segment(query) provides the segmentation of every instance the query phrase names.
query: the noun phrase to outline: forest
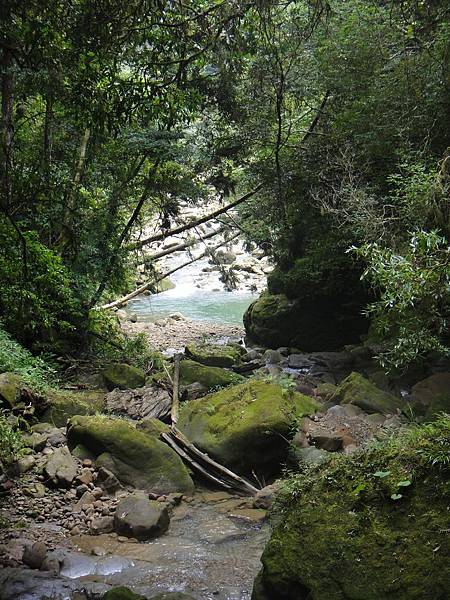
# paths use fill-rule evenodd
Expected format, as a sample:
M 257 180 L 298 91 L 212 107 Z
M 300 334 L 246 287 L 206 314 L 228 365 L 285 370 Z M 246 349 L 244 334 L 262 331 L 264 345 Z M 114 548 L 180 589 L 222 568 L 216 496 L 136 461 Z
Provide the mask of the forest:
M 444 600 L 450 596 L 448 507 L 450 496 L 450 6 L 443 0 L 5 0 L 0 5 L 1 143 L 0 154 L 0 598 L 4 600 L 54 598 L 122 600 L 144 599 L 305 600 Z M 199 572 L 186 568 L 197 556 Z

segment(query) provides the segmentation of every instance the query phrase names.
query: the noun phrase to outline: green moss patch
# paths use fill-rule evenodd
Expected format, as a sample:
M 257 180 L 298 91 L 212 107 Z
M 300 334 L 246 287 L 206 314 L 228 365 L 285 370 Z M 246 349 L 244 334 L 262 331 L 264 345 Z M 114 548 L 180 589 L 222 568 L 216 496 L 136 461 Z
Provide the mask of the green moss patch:
M 448 566 L 450 543 L 448 528 L 450 449 L 450 419 L 446 417 L 432 424 L 413 429 L 388 442 L 376 444 L 367 450 L 351 457 L 332 455 L 325 464 L 305 469 L 304 473 L 287 480 L 279 496 L 278 522 L 262 557 L 263 569 L 255 585 L 253 600 L 272 598 L 331 600 L 441 600 L 450 597 L 450 573 Z
M 206 366 L 227 368 L 232 366 L 241 362 L 241 358 L 245 351 L 242 347 L 237 344 L 217 345 L 201 345 L 189 344 L 185 349 L 186 356 L 196 362 Z
M 341 404 L 353 404 L 360 407 L 363 410 L 369 413 L 382 413 L 384 414 L 395 413 L 397 409 L 401 409 L 404 405 L 401 399 L 381 390 L 359 373 L 353 372 L 345 379 L 344 379 L 338 387 L 334 396 Z
M 287 439 L 292 436 L 295 425 L 301 417 L 315 412 L 318 408 L 318 403 L 313 399 L 283 388 L 277 384 L 264 381 L 251 380 L 245 383 L 227 388 L 197 400 L 193 400 L 183 405 L 180 412 L 179 427 L 192 442 L 222 463 L 235 469 L 239 472 L 250 474 L 254 470 L 259 471 L 269 476 L 279 471 L 286 457 L 288 444 Z

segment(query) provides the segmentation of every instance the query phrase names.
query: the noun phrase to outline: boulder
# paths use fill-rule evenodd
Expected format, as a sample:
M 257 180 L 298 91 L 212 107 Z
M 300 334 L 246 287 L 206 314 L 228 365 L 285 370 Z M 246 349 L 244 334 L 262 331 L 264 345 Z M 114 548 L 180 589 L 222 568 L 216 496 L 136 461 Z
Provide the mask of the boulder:
M 43 412 L 39 416 L 40 421 L 51 424 L 57 427 L 62 427 L 66 426 L 68 419 L 76 415 L 92 415 L 103 409 L 104 405 L 105 393 L 100 390 L 85 390 L 74 392 L 63 390 L 51 390 L 46 393 L 46 406 Z
M 276 348 L 282 346 L 295 347 L 304 351 L 337 350 L 348 344 L 359 341 L 360 335 L 367 332 L 368 322 L 361 314 L 362 303 L 338 302 L 336 296 L 324 290 L 325 285 L 312 288 L 312 282 L 305 281 L 304 290 L 299 297 L 278 292 L 278 286 L 268 286 L 272 293 L 263 292 L 259 298 L 249 306 L 244 316 L 244 323 L 247 335 L 250 339 L 267 347 Z
M 161 387 L 156 386 L 146 386 L 134 389 L 127 389 L 125 390 L 117 388 L 107 394 L 105 402 L 107 411 L 116 414 L 127 416 L 132 419 L 155 418 L 166 418 L 170 413 L 172 402 L 171 396 L 167 390 Z
M 186 356 L 197 362 L 207 366 L 227 368 L 232 366 L 241 362 L 241 358 L 245 353 L 245 349 L 237 344 L 213 345 L 189 344 L 185 349 Z
M 279 492 L 276 524 L 261 559 L 263 568 L 254 585 L 252 600 L 357 600 L 443 600 L 450 597 L 450 572 L 447 565 L 450 552 L 450 537 L 442 533 L 448 529 L 448 501 L 447 476 L 442 470 L 442 465 L 431 465 L 430 456 L 437 456 L 447 448 L 450 437 L 450 418 L 417 430 L 411 435 L 366 449 L 365 453 L 346 456 L 331 455 L 329 460 L 316 467 L 314 471 L 295 477 Z
M 96 457 L 96 463 L 98 467 L 102 466 L 113 473 L 121 483 L 163 494 L 177 491 L 189 493 L 193 491 L 193 483 L 185 466 L 177 454 L 167 445 L 154 436 L 149 435 L 138 429 L 130 422 L 117 418 L 111 418 L 104 416 L 75 416 L 68 423 L 68 444 L 71 449 L 81 444 Z
M 205 365 L 190 359 L 185 359 L 180 362 L 180 385 L 185 391 L 194 384 L 200 384 L 203 392 L 196 397 L 203 395 L 212 389 L 224 387 L 242 382 L 245 378 L 231 371 L 223 368 Z M 169 382 L 167 371 L 155 373 L 150 379 L 159 382 Z M 173 364 L 169 371 L 172 376 L 173 373 Z
M 24 387 L 20 375 L 7 372 L 0 374 L 0 405 L 9 408 L 14 407 L 20 396 L 21 390 Z
M 286 439 L 292 436 L 292 425 L 296 420 L 317 410 L 318 406 L 315 400 L 270 382 L 253 380 L 222 390 L 201 399 L 191 401 L 182 406 L 178 423 L 179 428 L 193 443 L 223 464 L 243 473 L 251 474 L 253 470 L 269 476 L 278 472 L 287 455 L 288 443 Z
M 123 390 L 143 387 L 145 383 L 145 373 L 140 369 L 124 363 L 115 363 L 110 365 L 101 372 L 106 386 L 111 392 L 115 387 Z
M 28 566 L 33 569 L 40 569 L 46 557 L 47 553 L 47 549 L 45 543 L 37 541 L 32 544 L 33 545 L 26 546 L 24 550 L 22 559 L 24 563 Z
M 150 500 L 145 495 L 136 493 L 121 500 L 118 505 L 114 517 L 114 529 L 118 534 L 134 538 L 140 540 L 148 540 L 159 536 L 167 531 L 170 521 L 167 503 Z
M 441 373 L 436 373 L 419 382 L 413 386 L 411 393 L 411 399 L 410 403 L 414 411 L 420 414 L 426 414 L 427 418 L 431 418 L 440 412 L 450 413 L 450 372 L 443 372 Z
M 399 398 L 381 390 L 360 374 L 353 371 L 347 378 L 343 380 L 336 390 L 334 398 L 342 404 L 352 404 L 357 406 L 368 413 L 380 413 L 387 414 L 394 413 L 403 407 L 404 402 Z
M 55 485 L 59 487 L 70 487 L 77 474 L 77 463 L 70 453 L 68 447 L 64 446 L 56 449 L 49 457 L 44 467 L 44 475 Z

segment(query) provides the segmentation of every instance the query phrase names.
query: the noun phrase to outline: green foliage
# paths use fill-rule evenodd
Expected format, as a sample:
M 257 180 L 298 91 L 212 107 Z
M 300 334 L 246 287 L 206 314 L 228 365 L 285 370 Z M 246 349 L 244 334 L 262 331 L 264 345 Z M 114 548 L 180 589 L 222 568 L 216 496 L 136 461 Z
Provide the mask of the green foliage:
M 16 341 L 0 326 L 0 372 L 12 372 L 20 375 L 22 380 L 31 387 L 34 391 L 43 391 L 56 383 L 57 374 L 57 370 L 48 357 L 44 357 L 34 356 Z
M 13 428 L 9 422 L 6 414 L 0 414 L 0 465 L 7 466 L 20 457 L 23 447 L 23 443 L 21 434 L 18 430 Z
M 410 234 L 409 244 L 399 252 L 376 243 L 365 244 L 356 251 L 368 265 L 363 275 L 377 290 L 379 299 L 368 307 L 368 313 L 373 317 L 377 330 L 383 339 L 389 340 L 389 348 L 379 356 L 383 366 L 400 369 L 434 351 L 446 355 L 450 353 L 448 342 L 448 328 L 450 316 L 450 248 L 446 239 L 435 231 L 419 231 Z
M 151 348 L 150 341 L 144 332 L 132 335 L 123 333 L 116 316 L 107 311 L 93 310 L 89 316 L 89 350 L 96 358 L 110 362 L 124 362 L 147 371 L 160 371 L 163 367 L 163 358 L 160 353 Z

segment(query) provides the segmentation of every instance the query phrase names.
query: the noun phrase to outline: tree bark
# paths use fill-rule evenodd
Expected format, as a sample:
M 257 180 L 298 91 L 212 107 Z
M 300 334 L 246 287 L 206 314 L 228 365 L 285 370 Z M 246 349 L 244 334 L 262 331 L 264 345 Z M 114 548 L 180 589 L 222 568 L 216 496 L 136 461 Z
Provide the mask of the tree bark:
M 13 157 L 14 129 L 14 115 L 13 111 L 14 105 L 14 90 L 15 84 L 13 50 L 5 44 L 2 49 L 2 59 L 1 63 L 2 71 L 2 161 L 2 184 L 4 197 L 3 202 L 3 209 L 9 213 L 12 201 L 12 179 Z
M 86 158 L 87 147 L 91 132 L 90 128 L 86 128 L 83 133 L 80 143 L 79 150 L 78 159 L 75 172 L 71 186 L 66 200 L 66 204 L 64 212 L 63 224 L 66 228 L 70 228 L 71 216 L 74 210 L 76 194 L 78 188 L 81 181 Z

